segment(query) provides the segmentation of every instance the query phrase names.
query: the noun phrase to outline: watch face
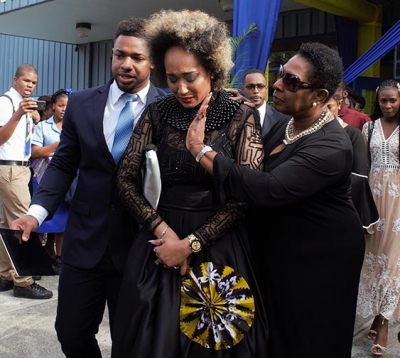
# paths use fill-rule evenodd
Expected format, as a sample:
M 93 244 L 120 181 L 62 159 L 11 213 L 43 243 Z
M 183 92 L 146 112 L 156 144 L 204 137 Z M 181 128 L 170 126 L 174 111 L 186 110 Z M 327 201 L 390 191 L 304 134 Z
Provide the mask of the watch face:
M 198 240 L 193 240 L 191 243 L 191 249 L 193 252 L 197 252 L 201 250 L 202 246 L 200 241 Z

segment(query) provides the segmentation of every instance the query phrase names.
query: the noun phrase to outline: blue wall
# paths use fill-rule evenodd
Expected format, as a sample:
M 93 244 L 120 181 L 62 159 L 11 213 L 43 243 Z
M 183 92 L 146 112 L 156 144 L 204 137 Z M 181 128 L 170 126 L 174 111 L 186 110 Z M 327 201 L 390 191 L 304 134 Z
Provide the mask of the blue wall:
M 110 77 L 111 63 L 112 40 L 105 41 L 76 46 L 74 45 L 19 37 L 0 34 L 0 95 L 8 90 L 12 85 L 13 78 L 16 70 L 19 65 L 25 63 L 29 63 L 33 65 L 37 68 L 39 76 L 38 84 L 33 95 L 38 96 L 45 94 L 51 94 L 61 88 L 70 88 L 74 91 L 94 86 L 105 83 Z

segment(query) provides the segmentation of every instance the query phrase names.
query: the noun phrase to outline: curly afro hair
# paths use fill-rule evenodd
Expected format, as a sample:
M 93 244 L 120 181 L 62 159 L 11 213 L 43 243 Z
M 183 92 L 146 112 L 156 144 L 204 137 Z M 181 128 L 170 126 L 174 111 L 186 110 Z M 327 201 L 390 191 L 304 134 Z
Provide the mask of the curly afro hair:
M 197 60 L 211 75 L 212 91 L 221 91 L 229 78 L 230 72 L 233 66 L 231 43 L 228 29 L 225 23 L 202 11 L 198 10 L 193 11 L 187 10 L 181 10 L 177 11 L 169 10 L 163 10 L 152 14 L 146 24 L 146 33 L 149 38 L 150 57 L 155 67 L 153 74 L 160 84 L 167 87 L 164 60 L 165 54 L 169 48 L 176 46 L 181 47 L 195 56 Z

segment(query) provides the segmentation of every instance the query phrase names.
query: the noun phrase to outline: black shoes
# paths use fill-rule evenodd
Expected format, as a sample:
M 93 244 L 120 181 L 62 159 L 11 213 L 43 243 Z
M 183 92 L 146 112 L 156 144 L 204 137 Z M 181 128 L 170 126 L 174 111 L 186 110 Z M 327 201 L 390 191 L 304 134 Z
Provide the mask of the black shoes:
M 0 277 L 0 292 L 2 292 L 10 290 L 14 287 L 14 284 L 12 280 L 10 281 L 4 279 Z
M 38 284 L 34 283 L 29 286 L 25 287 L 19 287 L 14 285 L 13 281 L 8 281 L 0 277 L 0 292 L 7 291 L 13 289 L 13 293 L 14 297 L 26 298 L 35 299 L 50 299 L 53 295 L 52 291 L 46 289 Z
M 23 287 L 14 286 L 13 293 L 14 297 L 24 298 L 37 299 L 50 299 L 53 295 L 52 291 L 48 290 L 34 282 L 34 283 L 29 286 Z

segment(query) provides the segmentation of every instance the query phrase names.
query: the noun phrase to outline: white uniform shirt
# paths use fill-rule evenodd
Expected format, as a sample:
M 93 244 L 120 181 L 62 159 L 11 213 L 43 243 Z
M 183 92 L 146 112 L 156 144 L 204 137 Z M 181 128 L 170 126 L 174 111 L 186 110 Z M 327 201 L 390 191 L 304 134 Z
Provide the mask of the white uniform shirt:
M 14 132 L 7 142 L 0 146 L 0 160 L 10 160 L 27 161 L 30 157 L 30 153 L 26 156 L 25 154 L 26 121 L 27 115 L 23 115 L 20 120 Z M 13 99 L 13 105 L 9 98 L 5 97 L 0 97 L 0 126 L 4 126 L 9 121 L 13 114 L 13 106 L 17 110 L 23 98 L 13 87 L 7 92 L 5 93 Z M 32 128 L 32 118 L 28 115 L 30 123 L 30 128 Z

